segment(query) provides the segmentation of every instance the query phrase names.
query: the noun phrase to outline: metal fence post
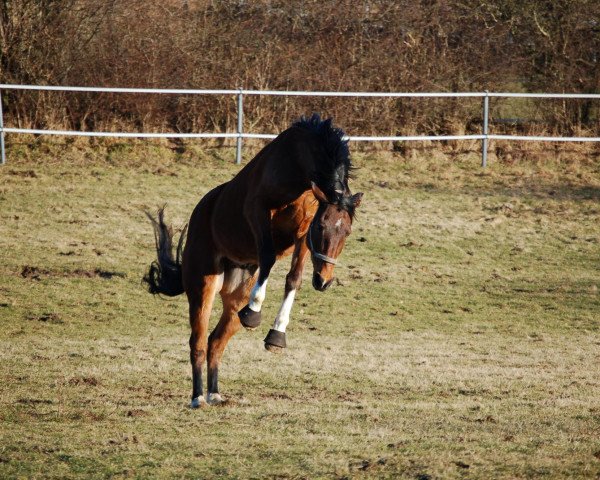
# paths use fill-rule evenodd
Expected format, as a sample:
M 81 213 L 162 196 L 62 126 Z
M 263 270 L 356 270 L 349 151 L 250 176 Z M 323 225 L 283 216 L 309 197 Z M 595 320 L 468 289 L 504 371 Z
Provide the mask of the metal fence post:
M 241 164 L 242 158 L 242 144 L 243 120 L 243 90 L 239 89 L 237 101 L 237 131 L 238 135 L 237 139 L 236 160 L 237 165 Z
M 5 143 L 4 138 L 5 134 L 4 131 L 3 116 L 2 99 L 2 92 L 0 89 L 0 165 L 4 165 L 6 161 L 5 152 Z
M 483 109 L 483 133 L 484 137 L 482 141 L 482 166 L 484 169 L 487 165 L 488 142 L 489 126 L 489 91 L 486 90 L 485 93 Z

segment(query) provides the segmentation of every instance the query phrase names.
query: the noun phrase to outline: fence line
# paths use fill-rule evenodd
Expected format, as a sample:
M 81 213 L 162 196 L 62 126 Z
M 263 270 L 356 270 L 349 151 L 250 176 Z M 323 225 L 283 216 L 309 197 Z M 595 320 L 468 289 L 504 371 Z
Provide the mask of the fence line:
M 348 141 L 431 141 L 454 140 L 482 140 L 482 168 L 487 165 L 488 144 L 490 139 L 502 140 L 572 142 L 600 142 L 600 137 L 562 137 L 489 134 L 489 98 L 544 98 L 567 99 L 600 99 L 600 94 L 585 94 L 476 92 L 355 92 L 289 91 L 230 89 L 162 89 L 54 86 L 0 84 L 0 165 L 5 164 L 5 133 L 47 135 L 108 137 L 123 138 L 236 138 L 236 164 L 241 164 L 243 139 L 271 139 L 277 136 L 272 134 L 243 133 L 243 95 L 334 97 L 395 98 L 483 98 L 482 112 L 483 116 L 482 134 L 464 135 L 380 136 L 347 136 Z M 231 95 L 237 97 L 237 131 L 220 133 L 168 133 L 105 132 L 8 128 L 4 127 L 2 104 L 2 90 L 64 91 L 69 92 L 160 94 L 183 95 Z
M 324 91 L 289 91 L 267 90 L 229 89 L 160 89 L 117 87 L 52 86 L 32 85 L 0 84 L 0 89 L 17 90 L 62 91 L 109 93 L 135 93 L 187 95 L 206 94 L 239 95 L 237 94 L 252 95 L 297 96 L 327 96 L 350 97 L 468 97 L 486 97 L 551 98 L 592 99 L 600 99 L 600 94 L 590 93 L 527 93 L 493 92 L 346 92 Z

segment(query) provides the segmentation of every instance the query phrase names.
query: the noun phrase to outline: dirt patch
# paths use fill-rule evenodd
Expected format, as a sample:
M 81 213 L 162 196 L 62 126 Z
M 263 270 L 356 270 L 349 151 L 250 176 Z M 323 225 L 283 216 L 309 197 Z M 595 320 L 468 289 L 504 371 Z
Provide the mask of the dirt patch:
M 126 274 L 122 272 L 108 271 L 97 268 L 93 270 L 85 270 L 79 269 L 71 272 L 67 272 L 65 276 L 70 277 L 80 277 L 89 278 L 98 277 L 106 279 L 110 279 L 116 277 L 125 278 Z
M 270 394 L 265 394 L 260 396 L 264 399 L 277 400 L 292 400 L 293 398 L 287 394 L 283 393 L 272 393 Z
M 146 411 L 139 409 L 133 409 L 128 411 L 127 412 L 127 417 L 142 417 L 150 415 Z
M 97 386 L 101 383 L 100 382 L 97 378 L 92 376 L 93 377 L 74 377 L 70 379 L 69 378 L 68 384 L 72 386 L 84 385 L 91 386 Z
M 349 466 L 350 470 L 367 471 L 379 467 L 381 467 L 387 464 L 387 459 L 383 457 L 376 460 L 365 459 L 358 462 L 350 462 Z
M 126 278 L 126 274 L 122 272 L 109 271 L 97 268 L 92 270 L 78 269 L 71 271 L 54 271 L 39 267 L 27 265 L 22 268 L 20 273 L 21 277 L 36 280 L 40 280 L 44 277 L 75 278 L 92 278 L 99 277 L 105 279 L 111 279 L 114 277 Z
M 52 400 L 48 399 L 43 399 L 25 398 L 21 398 L 17 400 L 17 403 L 26 405 L 45 404 L 52 404 L 53 402 Z
M 39 321 L 39 322 L 55 324 L 63 324 L 64 322 L 59 314 L 48 312 L 38 314 L 29 314 L 26 316 L 27 320 Z
M 11 170 L 7 171 L 8 175 L 16 176 L 26 178 L 38 178 L 38 177 L 37 173 L 33 170 L 29 169 L 31 170 Z
M 158 168 L 152 172 L 154 176 L 155 175 L 160 175 L 167 176 L 176 177 L 178 176 L 177 172 L 161 167 Z
M 36 280 L 40 279 L 42 275 L 49 275 L 50 271 L 48 270 L 30 266 L 24 266 L 21 271 L 21 276 L 24 278 L 28 278 Z

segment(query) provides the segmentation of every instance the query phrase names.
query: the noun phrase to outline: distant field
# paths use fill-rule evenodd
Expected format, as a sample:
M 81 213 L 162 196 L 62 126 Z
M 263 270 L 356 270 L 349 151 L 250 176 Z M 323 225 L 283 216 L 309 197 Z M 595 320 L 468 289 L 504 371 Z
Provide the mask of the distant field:
M 599 478 L 600 470 L 600 165 L 598 158 L 527 160 L 480 169 L 477 156 L 406 158 L 383 153 L 357 153 L 353 190 L 366 193 L 337 273 L 339 281 L 325 294 L 312 290 L 309 269 L 293 310 L 286 353 L 278 357 L 264 350 L 262 341 L 280 304 L 288 261 L 278 263 L 271 277 L 264 310 L 267 321 L 255 332 L 240 332 L 225 351 L 220 388 L 231 404 L 194 412 L 188 408 L 191 378 L 188 357 L 187 303 L 183 296 L 167 300 L 152 297 L 139 282 L 154 254 L 152 232 L 142 210 L 168 203 L 167 214 L 176 225 L 184 224 L 200 196 L 236 173 L 231 149 L 173 152 L 163 147 L 119 144 L 92 148 L 50 143 L 33 149 L 14 144 L 0 179 L 0 477 L 61 478 L 363 478 Z

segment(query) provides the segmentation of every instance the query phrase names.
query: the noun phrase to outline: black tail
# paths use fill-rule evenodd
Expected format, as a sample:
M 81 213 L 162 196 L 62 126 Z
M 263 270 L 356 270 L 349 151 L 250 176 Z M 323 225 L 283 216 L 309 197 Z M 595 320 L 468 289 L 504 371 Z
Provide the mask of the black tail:
M 176 253 L 176 258 L 173 258 L 173 228 L 164 223 L 164 206 L 158 210 L 158 221 L 149 212 L 145 212 L 152 223 L 154 230 L 157 255 L 157 260 L 152 263 L 148 274 L 143 277 L 143 281 L 147 283 L 149 292 L 153 294 L 163 294 L 167 296 L 176 296 L 183 293 L 184 289 L 182 279 L 181 256 L 184 237 L 187 229 L 187 224 L 182 230 L 178 243 Z

